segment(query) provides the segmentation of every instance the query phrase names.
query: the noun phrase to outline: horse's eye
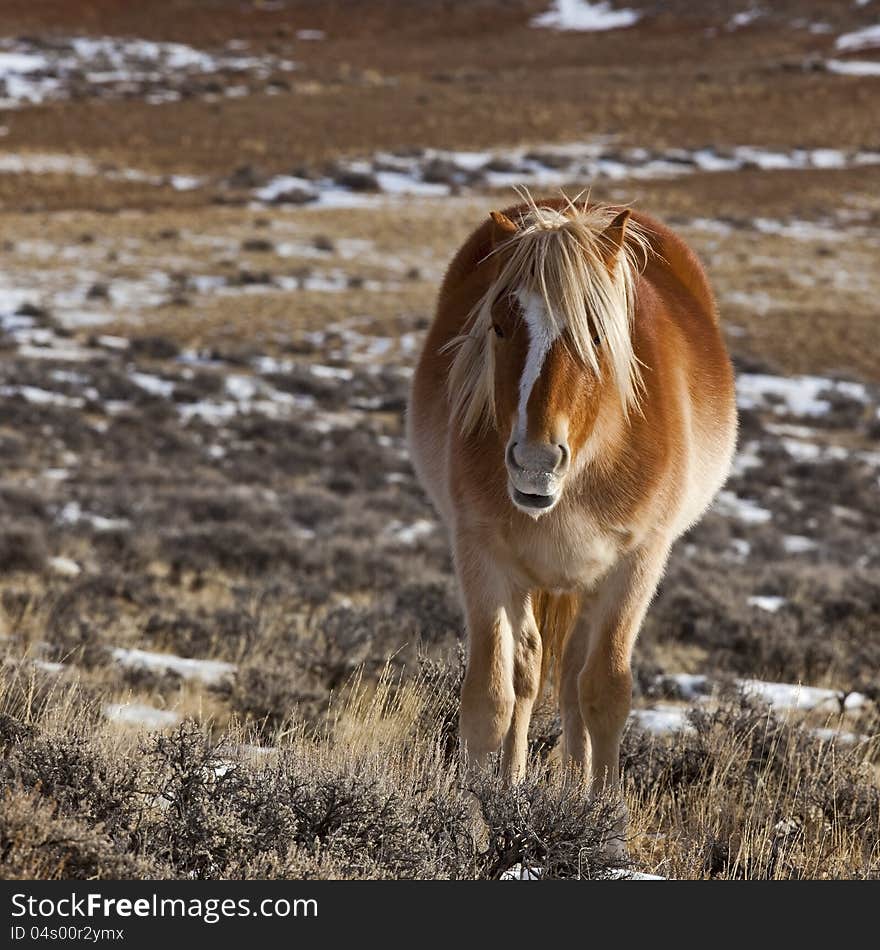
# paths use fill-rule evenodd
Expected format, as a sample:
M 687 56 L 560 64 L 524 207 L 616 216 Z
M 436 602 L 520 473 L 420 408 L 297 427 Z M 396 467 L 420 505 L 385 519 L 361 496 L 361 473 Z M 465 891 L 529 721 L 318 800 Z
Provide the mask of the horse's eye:
M 504 337 L 504 333 L 501 327 L 497 323 L 493 324 L 493 329 L 497 337 L 502 338 Z
M 593 337 L 593 342 L 595 346 L 599 347 L 602 343 L 602 339 L 601 335 L 597 334 L 596 333 Z

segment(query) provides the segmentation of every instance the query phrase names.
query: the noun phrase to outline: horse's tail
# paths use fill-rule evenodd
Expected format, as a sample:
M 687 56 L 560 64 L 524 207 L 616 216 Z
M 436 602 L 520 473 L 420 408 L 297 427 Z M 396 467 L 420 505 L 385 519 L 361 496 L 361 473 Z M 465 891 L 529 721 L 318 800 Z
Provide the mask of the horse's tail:
M 568 634 L 578 613 L 580 605 L 580 594 L 568 592 L 556 593 L 544 590 L 532 591 L 532 604 L 533 612 L 542 640 L 542 657 L 540 687 L 542 691 L 552 663 L 553 669 L 553 682 L 554 690 L 558 690 L 562 650 Z

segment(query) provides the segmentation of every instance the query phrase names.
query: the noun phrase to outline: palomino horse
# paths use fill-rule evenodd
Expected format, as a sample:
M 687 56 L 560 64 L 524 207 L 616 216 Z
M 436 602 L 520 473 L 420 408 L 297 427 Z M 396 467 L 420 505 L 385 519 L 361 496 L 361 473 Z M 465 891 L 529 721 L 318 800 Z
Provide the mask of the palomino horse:
M 449 266 L 413 383 L 408 420 L 411 454 L 418 476 L 448 527 L 469 635 L 469 657 L 461 695 L 460 732 L 465 763 L 478 768 L 500 747 L 503 774 L 513 782 L 525 773 L 529 720 L 551 656 L 555 658 L 565 760 L 591 778 L 594 792 L 618 786 L 619 746 L 631 704 L 631 651 L 674 541 L 701 516 L 728 475 L 737 429 L 733 376 L 710 287 L 696 256 L 676 234 L 646 215 L 597 204 L 577 206 L 567 199 L 529 201 L 502 213 L 494 212 L 464 243 Z

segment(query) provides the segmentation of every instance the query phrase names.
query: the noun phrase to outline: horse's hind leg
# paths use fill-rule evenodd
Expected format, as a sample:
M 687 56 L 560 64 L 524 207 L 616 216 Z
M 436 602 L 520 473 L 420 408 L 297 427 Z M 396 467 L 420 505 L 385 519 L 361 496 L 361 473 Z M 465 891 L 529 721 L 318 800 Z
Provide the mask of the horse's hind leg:
M 564 643 L 560 663 L 559 690 L 559 706 L 562 729 L 562 759 L 563 767 L 572 771 L 576 777 L 588 777 L 590 769 L 590 743 L 588 731 L 581 711 L 578 686 L 579 676 L 586 663 L 589 641 L 589 617 L 586 613 L 586 605 L 582 602 L 581 611 Z

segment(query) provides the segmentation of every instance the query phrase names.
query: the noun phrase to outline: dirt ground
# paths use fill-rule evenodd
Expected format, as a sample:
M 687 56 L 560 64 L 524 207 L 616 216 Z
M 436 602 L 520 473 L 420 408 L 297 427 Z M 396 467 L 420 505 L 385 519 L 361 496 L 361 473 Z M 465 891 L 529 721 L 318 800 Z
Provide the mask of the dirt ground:
M 635 204 L 678 228 L 707 265 L 738 374 L 741 433 L 735 470 L 718 503 L 677 546 L 636 650 L 636 710 L 624 749 L 633 869 L 674 877 L 876 877 L 880 871 L 880 795 L 876 772 L 880 690 L 880 331 L 880 124 L 880 41 L 848 40 L 878 22 L 871 4 L 781 1 L 754 18 L 744 0 L 626 4 L 640 16 L 632 27 L 581 33 L 534 26 L 550 1 L 300 3 L 178 0 L 10 3 L 0 7 L 0 573 L 0 794 L 0 876 L 497 877 L 519 864 L 559 877 L 612 874 L 599 844 L 606 815 L 549 777 L 559 725 L 548 701 L 533 725 L 534 776 L 520 790 L 457 786 L 455 704 L 463 627 L 445 538 L 410 469 L 402 429 L 409 380 L 447 259 L 489 210 L 513 202 L 512 183 Z M 468 795 L 478 796 L 491 836 L 476 852 L 468 830 Z M 787 700 L 774 685 L 828 690 Z

